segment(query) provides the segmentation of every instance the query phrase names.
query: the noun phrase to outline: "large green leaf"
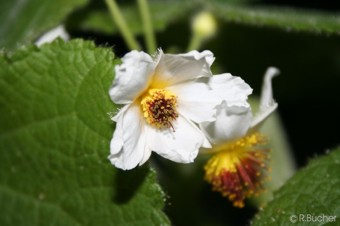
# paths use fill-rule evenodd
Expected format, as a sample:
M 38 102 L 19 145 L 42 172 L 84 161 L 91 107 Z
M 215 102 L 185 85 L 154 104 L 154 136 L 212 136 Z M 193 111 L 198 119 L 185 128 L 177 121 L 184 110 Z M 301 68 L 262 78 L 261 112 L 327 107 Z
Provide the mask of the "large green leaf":
M 165 225 L 170 224 L 162 211 L 164 197 L 160 187 L 155 182 L 155 174 L 147 165 L 128 172 L 115 169 L 107 159 L 109 144 L 114 127 L 108 114 L 118 110 L 110 100 L 108 93 L 114 74 L 113 66 L 117 63 L 110 49 L 96 48 L 93 43 L 76 40 L 66 43 L 59 40 L 40 49 L 34 46 L 16 51 L 13 55 L 1 55 L 0 60 L 0 160 L 0 201 L 2 208 L 0 215 L 0 225 L 141 225 Z
M 340 34 L 340 14 L 322 12 L 315 10 L 298 9 L 289 7 L 269 6 L 254 4 L 254 1 L 250 0 L 237 1 L 233 0 L 223 1 L 214 0 L 211 5 L 213 13 L 222 20 L 229 22 L 259 26 L 266 26 L 279 28 L 288 31 L 303 31 L 328 34 Z
M 340 210 L 339 201 L 340 193 L 340 147 L 325 156 L 312 160 L 308 166 L 294 175 L 278 192 L 274 194 L 274 198 L 256 217 L 252 225 L 292 225 L 292 223 L 296 223 L 298 225 L 335 225 L 334 220 L 327 223 L 325 218 L 315 218 L 319 220 L 315 222 L 308 221 L 312 216 L 316 217 L 321 216 L 340 216 Z
M 204 1 L 194 0 L 190 1 L 178 0 L 166 1 L 154 0 L 150 2 L 150 10 L 152 15 L 154 26 L 156 30 L 162 30 L 170 23 L 176 20 L 189 12 L 193 12 L 198 9 L 211 11 L 216 17 L 222 21 L 255 26 L 264 26 L 273 27 L 290 31 L 304 31 L 316 33 L 331 34 L 340 34 L 340 14 L 334 13 L 324 12 L 316 10 L 299 9 L 291 7 L 278 6 L 272 5 L 270 6 L 261 4 L 261 1 L 246 0 L 218 0 Z M 73 28 L 77 27 L 82 29 L 102 32 L 107 33 L 115 33 L 117 30 L 110 17 L 106 9 L 99 9 L 90 8 L 79 13 L 77 19 L 71 18 L 78 22 L 73 24 Z M 132 31 L 137 34 L 141 33 L 143 27 L 141 22 L 139 13 L 136 2 L 129 2 L 132 4 L 120 4 L 120 8 Z
M 29 43 L 33 41 L 43 33 L 61 23 L 70 12 L 76 8 L 84 5 L 89 0 L 60 0 L 56 1 L 46 0 L 0 0 L 0 48 L 4 47 L 8 49 L 13 49 L 20 45 Z

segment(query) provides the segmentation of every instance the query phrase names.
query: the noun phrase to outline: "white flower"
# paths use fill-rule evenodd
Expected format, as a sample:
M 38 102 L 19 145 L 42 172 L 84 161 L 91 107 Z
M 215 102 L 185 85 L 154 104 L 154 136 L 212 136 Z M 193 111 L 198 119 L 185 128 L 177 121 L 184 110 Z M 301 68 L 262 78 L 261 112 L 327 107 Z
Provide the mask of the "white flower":
M 280 72 L 274 67 L 268 69 L 264 78 L 259 111 L 257 115 L 253 118 L 251 110 L 247 105 L 243 106 L 231 106 L 230 100 L 224 99 L 223 103 L 218 107 L 216 121 L 212 122 L 205 122 L 200 125 L 202 127 L 212 144 L 212 148 L 207 150 L 201 150 L 214 155 L 208 161 L 205 166 L 205 180 L 212 184 L 213 190 L 219 192 L 233 202 L 234 206 L 243 207 L 246 198 L 259 194 L 263 189 L 263 185 L 268 171 L 269 149 L 264 146 L 267 144 L 267 138 L 258 132 L 259 127 L 270 114 L 277 108 L 277 103 L 273 100 L 271 79 Z
M 219 75 L 211 82 L 212 75 L 210 67 L 214 60 L 213 54 L 209 51 L 198 52 L 192 51 L 186 54 L 165 54 L 160 50 L 156 60 L 152 59 L 149 55 L 143 52 L 131 51 L 122 58 L 123 63 L 115 67 L 115 80 L 109 92 L 111 98 L 115 103 L 124 105 L 116 116 L 112 118 L 116 123 L 116 128 L 111 141 L 109 158 L 112 164 L 124 170 L 131 169 L 146 162 L 153 151 L 166 158 L 176 162 L 185 163 L 192 162 L 197 155 L 200 147 L 210 147 L 210 143 L 196 124 L 215 120 L 216 106 L 221 103 L 222 92 L 246 92 L 242 95 L 231 94 L 234 104 L 243 106 L 245 97 L 252 91 L 241 79 L 234 79 L 229 75 Z M 219 78 L 225 84 L 224 88 L 216 85 L 214 81 Z M 232 86 L 236 80 L 245 86 Z M 239 88 L 247 87 L 245 91 Z M 231 81 L 226 81 L 227 76 Z M 230 87 L 230 91 L 226 90 Z

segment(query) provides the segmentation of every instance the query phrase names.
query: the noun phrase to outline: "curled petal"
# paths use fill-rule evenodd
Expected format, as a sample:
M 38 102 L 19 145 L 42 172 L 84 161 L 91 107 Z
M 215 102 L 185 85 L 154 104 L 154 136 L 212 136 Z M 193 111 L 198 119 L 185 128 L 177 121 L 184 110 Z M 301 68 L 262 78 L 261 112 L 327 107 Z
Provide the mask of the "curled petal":
M 143 52 L 131 51 L 125 55 L 122 59 L 123 63 L 120 65 L 116 65 L 115 70 L 115 79 L 113 84 L 109 92 L 111 98 L 115 103 L 120 104 L 126 104 L 130 103 L 142 93 L 148 86 L 152 77 L 155 64 L 154 63 L 152 58 L 147 54 Z
M 194 58 L 195 60 L 199 60 L 204 59 L 205 61 L 209 66 L 210 67 L 214 61 L 215 59 L 212 52 L 208 50 L 202 51 L 204 52 L 199 52 L 195 50 L 193 50 L 189 52 L 184 54 L 179 54 L 177 55 L 189 58 Z
M 264 81 L 263 83 L 261 97 L 260 102 L 259 111 L 255 116 L 252 122 L 251 126 L 252 130 L 256 130 L 261 125 L 263 121 L 267 119 L 272 112 L 276 109 L 278 105 L 273 98 L 272 83 L 272 78 L 278 75 L 279 74 L 279 70 L 278 69 L 274 67 L 269 67 L 271 68 L 268 68 L 264 77 Z
M 148 127 L 148 144 L 151 150 L 157 153 L 163 157 L 176 162 L 183 163 L 188 163 L 192 162 L 196 157 L 198 153 L 199 148 L 203 146 L 210 147 L 210 145 L 203 134 L 193 123 L 181 116 L 173 123 L 173 130 L 169 129 L 165 129 L 161 130 L 150 127 Z
M 229 107 L 224 101 L 219 107 L 218 105 L 216 116 L 216 120 L 212 122 L 205 122 L 200 124 L 201 127 L 210 141 L 214 144 L 220 143 L 226 141 L 236 139 L 245 135 L 249 129 L 252 119 L 252 113 L 250 107 L 235 107 L 237 106 Z
M 130 105 L 120 116 L 117 120 L 116 129 L 112 138 L 110 146 L 110 152 L 109 159 L 113 165 L 124 170 L 128 170 L 140 165 L 146 161 L 150 157 L 151 151 L 148 147 L 146 143 L 146 139 L 147 135 L 145 131 L 145 127 L 144 122 L 140 117 L 141 115 L 139 106 L 134 105 Z
M 192 80 L 197 78 L 211 76 L 212 74 L 210 70 L 210 67 L 214 59 L 213 54 L 209 51 L 204 51 L 200 53 L 196 51 L 192 51 L 186 54 L 165 54 L 160 50 L 158 58 L 158 63 L 155 72 L 154 83 L 156 87 L 160 85 L 167 86 L 177 84 L 185 81 Z

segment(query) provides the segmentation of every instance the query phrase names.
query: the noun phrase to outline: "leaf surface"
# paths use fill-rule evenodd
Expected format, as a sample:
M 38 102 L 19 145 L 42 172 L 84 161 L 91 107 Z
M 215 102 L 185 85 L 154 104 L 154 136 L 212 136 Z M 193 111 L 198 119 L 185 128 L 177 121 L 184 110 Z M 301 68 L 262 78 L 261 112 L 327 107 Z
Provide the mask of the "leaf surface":
M 108 114 L 117 112 L 117 107 L 110 100 L 108 92 L 114 76 L 114 66 L 118 61 L 109 49 L 95 47 L 93 43 L 76 40 L 65 43 L 61 39 L 50 44 L 45 44 L 40 49 L 34 46 L 18 50 L 12 55 L 1 55 L 0 60 L 0 160 L 0 202 L 3 207 L 0 216 L 0 225 L 168 225 L 169 221 L 162 211 L 164 198 L 162 190 L 156 182 L 155 173 L 147 166 L 142 167 L 126 172 L 114 168 L 107 158 L 114 126 Z
M 308 221 L 308 215 L 316 217 L 321 216 L 340 216 L 340 210 L 339 204 L 340 190 L 339 191 L 340 184 L 340 149 L 338 148 L 325 156 L 313 159 L 308 166 L 297 173 L 280 189 L 274 194 L 274 198 L 255 218 L 253 224 L 254 226 L 261 225 L 291 225 L 295 223 L 298 225 L 336 225 L 335 220 L 326 222 L 325 218 L 315 221 Z

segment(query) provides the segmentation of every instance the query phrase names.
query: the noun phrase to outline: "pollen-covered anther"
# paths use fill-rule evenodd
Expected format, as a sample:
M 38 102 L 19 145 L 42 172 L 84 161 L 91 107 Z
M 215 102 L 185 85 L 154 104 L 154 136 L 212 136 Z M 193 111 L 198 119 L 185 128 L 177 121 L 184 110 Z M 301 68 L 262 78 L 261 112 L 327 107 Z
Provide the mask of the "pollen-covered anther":
M 266 142 L 264 138 L 260 133 L 255 133 L 247 136 L 232 143 L 218 147 L 218 153 L 211 157 L 205 166 L 205 179 L 213 186 L 213 190 L 219 192 L 233 202 L 234 206 L 241 208 L 244 206 L 244 199 L 257 195 L 263 191 L 263 183 L 267 180 L 266 176 L 269 170 L 267 166 L 268 162 L 269 150 L 261 148 L 258 147 Z
M 177 105 L 177 96 L 167 90 L 161 89 L 151 89 L 142 97 L 141 104 L 144 117 L 149 124 L 157 128 L 173 128 L 172 122 L 178 118 Z

